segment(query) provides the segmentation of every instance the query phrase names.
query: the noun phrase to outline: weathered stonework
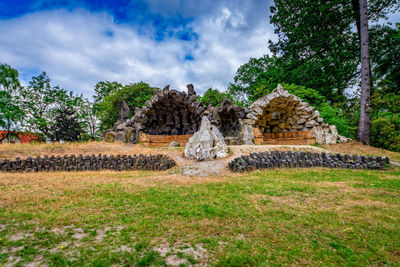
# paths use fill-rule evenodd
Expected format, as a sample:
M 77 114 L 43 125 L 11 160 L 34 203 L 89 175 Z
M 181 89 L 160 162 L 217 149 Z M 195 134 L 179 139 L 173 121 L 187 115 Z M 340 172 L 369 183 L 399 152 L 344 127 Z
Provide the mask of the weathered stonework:
M 0 160 L 0 171 L 7 172 L 38 172 L 61 171 L 89 171 L 112 170 L 120 171 L 127 170 L 165 170 L 171 168 L 176 165 L 175 161 L 165 155 L 115 155 L 88 155 L 84 156 L 81 154 L 78 156 L 73 155 L 55 156 L 54 155 L 41 157 L 40 156 L 33 158 L 28 156 L 25 160 L 18 157 L 13 160 Z
M 338 134 L 335 126 L 324 123 L 318 111 L 313 107 L 296 96 L 291 94 L 280 85 L 271 93 L 259 99 L 250 106 L 246 118 L 243 122 L 246 124 L 243 138 L 244 144 L 260 143 L 260 134 L 262 135 L 263 143 L 281 143 L 277 141 L 282 141 L 281 144 L 310 143 L 315 142 L 319 144 L 333 144 L 337 142 Z M 300 134 L 294 134 L 292 133 L 308 132 L 305 137 Z M 277 133 L 285 133 L 280 135 Z
M 208 117 L 212 125 L 216 126 L 223 136 L 225 141 L 229 145 L 239 145 L 243 143 L 242 133 L 243 129 L 243 124 L 242 119 L 246 117 L 247 110 L 246 108 L 240 107 L 234 104 L 233 101 L 225 98 L 221 103 L 219 107 L 215 107 L 210 105 L 207 109 L 208 113 Z
M 103 140 L 110 142 L 128 142 L 132 143 L 141 142 L 146 145 L 153 146 L 168 146 L 173 140 L 184 146 L 188 140 L 200 127 L 201 118 L 206 115 L 213 126 L 217 128 L 224 138 L 225 143 L 229 145 L 274 144 L 333 144 L 337 142 L 346 142 L 350 139 L 339 136 L 335 126 L 325 123 L 317 110 L 296 96 L 291 94 L 280 85 L 271 93 L 254 102 L 248 109 L 237 106 L 230 100 L 224 98 L 219 107 L 209 106 L 205 110 L 198 101 L 193 85 L 189 84 L 187 93 L 169 89 L 169 86 L 158 92 L 141 108 L 136 108 L 134 117 L 128 119 L 129 109 L 125 102 L 121 102 L 119 119 L 113 128 L 103 133 Z
M 197 96 L 192 84 L 187 85 L 188 93 L 175 90 L 170 90 L 169 85 L 155 95 L 141 108 L 136 109 L 133 119 L 134 123 L 136 129 L 150 135 L 188 135 L 192 134 L 198 130 L 200 126 L 201 119 L 205 110 L 197 100 L 196 102 Z
M 239 172 L 250 171 L 258 169 L 283 168 L 311 168 L 316 167 L 337 168 L 360 169 L 370 169 L 385 170 L 390 164 L 389 158 L 385 157 L 360 156 L 356 155 L 340 154 L 303 152 L 279 151 L 252 153 L 249 155 L 243 155 L 229 162 L 228 166 L 231 171 Z
M 193 135 L 189 140 L 185 147 L 184 153 L 186 157 L 195 159 L 199 161 L 204 160 L 211 160 L 217 158 L 223 158 L 227 156 L 228 149 L 225 143 L 222 135 L 216 127 L 212 126 L 210 122 L 205 115 L 202 119 L 200 130 Z
M 193 136 L 194 135 L 150 135 L 140 131 L 139 136 L 140 143 L 144 144 L 145 146 L 156 147 L 169 147 L 171 142 L 175 142 L 184 147 L 189 140 L 189 138 Z

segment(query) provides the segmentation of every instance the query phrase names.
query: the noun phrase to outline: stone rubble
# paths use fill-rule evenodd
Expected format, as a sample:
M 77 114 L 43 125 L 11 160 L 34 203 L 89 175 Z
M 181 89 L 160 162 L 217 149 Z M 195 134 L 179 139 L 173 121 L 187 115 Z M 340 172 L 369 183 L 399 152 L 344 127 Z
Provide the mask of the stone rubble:
M 228 149 L 220 132 L 215 126 L 211 126 L 210 122 L 206 116 L 204 116 L 201 123 L 200 130 L 193 135 L 189 140 L 185 147 L 184 153 L 185 157 L 193 158 L 199 161 L 206 160 L 218 159 L 223 158 L 227 156 Z
M 252 153 L 249 155 L 244 155 L 235 159 L 228 163 L 228 167 L 231 171 L 238 172 L 250 171 L 258 169 L 275 168 L 309 168 L 316 167 L 337 168 L 360 169 L 370 169 L 383 170 L 390 165 L 390 161 L 388 157 L 384 157 L 360 156 L 356 155 L 323 153 L 303 152 L 279 151 L 273 151 L 271 152 Z

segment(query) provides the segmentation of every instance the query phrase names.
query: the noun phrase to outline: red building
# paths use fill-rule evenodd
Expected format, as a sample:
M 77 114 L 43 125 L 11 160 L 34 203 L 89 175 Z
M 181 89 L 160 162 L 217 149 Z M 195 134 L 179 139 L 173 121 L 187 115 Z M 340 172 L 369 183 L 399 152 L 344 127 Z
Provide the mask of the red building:
M 3 143 L 29 143 L 33 141 L 39 142 L 44 141 L 44 138 L 42 134 L 36 133 L 23 132 L 13 131 L 10 132 L 9 139 L 7 139 L 7 131 L 0 131 L 0 144 Z

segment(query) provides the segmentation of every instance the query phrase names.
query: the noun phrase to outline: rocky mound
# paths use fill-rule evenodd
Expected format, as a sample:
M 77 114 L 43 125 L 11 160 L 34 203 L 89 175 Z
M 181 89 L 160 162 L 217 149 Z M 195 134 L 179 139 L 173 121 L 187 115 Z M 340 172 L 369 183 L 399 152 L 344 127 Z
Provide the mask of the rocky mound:
M 215 126 L 211 126 L 210 122 L 207 117 L 203 116 L 200 130 L 193 135 L 189 140 L 185 147 L 184 153 L 186 157 L 195 159 L 199 161 L 204 160 L 211 160 L 217 158 L 223 158 L 227 156 L 228 149 L 225 143 L 222 135 L 219 131 Z

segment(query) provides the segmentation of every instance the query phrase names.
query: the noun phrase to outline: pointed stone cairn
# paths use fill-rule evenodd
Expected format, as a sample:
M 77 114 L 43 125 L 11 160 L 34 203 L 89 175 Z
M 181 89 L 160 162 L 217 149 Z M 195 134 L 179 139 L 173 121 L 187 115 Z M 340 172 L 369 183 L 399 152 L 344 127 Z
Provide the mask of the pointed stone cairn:
M 228 149 L 220 132 L 215 126 L 211 126 L 210 122 L 206 116 L 204 116 L 201 123 L 200 130 L 193 135 L 189 140 L 186 146 L 184 151 L 185 157 L 193 158 L 199 161 L 206 160 L 218 159 L 223 158 L 227 156 Z

